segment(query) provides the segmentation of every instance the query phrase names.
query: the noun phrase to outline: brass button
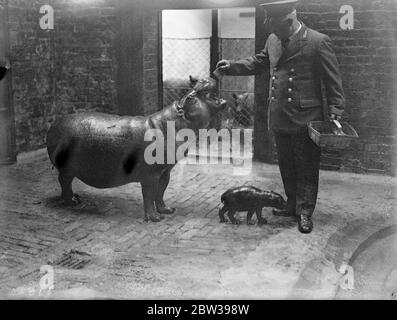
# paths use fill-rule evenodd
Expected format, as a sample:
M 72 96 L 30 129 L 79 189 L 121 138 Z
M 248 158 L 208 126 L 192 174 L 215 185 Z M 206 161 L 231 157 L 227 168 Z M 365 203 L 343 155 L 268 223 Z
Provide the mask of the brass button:
M 290 70 L 292 73 L 296 71 L 295 70 L 294 68 L 290 68 L 292 69 Z
M 273 67 L 275 68 L 272 70 L 277 71 L 277 67 Z
M 277 78 L 274 76 L 273 75 L 272 80 L 275 80 Z
M 293 78 L 291 77 L 287 80 L 289 80 L 289 82 L 293 82 Z
M 290 92 L 292 92 L 292 88 L 288 88 L 288 92 L 292 93 Z
M 271 90 L 274 91 L 275 89 L 274 85 L 272 88 L 271 86 Z
M 273 97 L 272 95 L 271 100 L 274 101 L 275 99 L 274 95 Z
M 288 98 L 288 102 L 292 102 L 292 98 Z

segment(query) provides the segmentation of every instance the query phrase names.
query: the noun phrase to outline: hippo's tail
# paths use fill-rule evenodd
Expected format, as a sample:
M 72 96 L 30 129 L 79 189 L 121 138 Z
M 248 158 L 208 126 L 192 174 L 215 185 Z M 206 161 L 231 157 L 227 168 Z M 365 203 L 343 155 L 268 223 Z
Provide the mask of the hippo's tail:
M 52 127 L 47 133 L 47 151 L 51 162 L 58 170 L 64 167 L 67 163 L 70 158 L 73 145 L 73 139 L 69 139 L 62 135 L 59 129 Z
M 70 161 L 71 157 L 72 156 L 75 144 L 72 138 L 70 141 L 61 141 L 53 150 L 49 148 L 48 149 L 49 156 L 52 163 L 58 170 L 65 168 Z
M 51 127 L 47 132 L 46 138 L 47 152 L 49 156 L 51 163 L 53 163 L 54 164 L 52 155 L 53 155 L 56 148 L 56 145 L 55 140 L 53 136 L 53 131 L 52 133 L 53 128 Z

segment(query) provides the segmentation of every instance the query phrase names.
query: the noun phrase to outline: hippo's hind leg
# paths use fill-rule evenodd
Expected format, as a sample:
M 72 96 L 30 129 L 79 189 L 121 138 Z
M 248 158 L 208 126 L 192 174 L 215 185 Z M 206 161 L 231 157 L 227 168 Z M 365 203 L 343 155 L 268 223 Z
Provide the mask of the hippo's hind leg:
M 161 215 L 156 212 L 155 207 L 155 200 L 158 189 L 159 178 L 155 177 L 152 176 L 148 178 L 141 182 L 143 198 L 144 202 L 145 220 L 145 221 L 149 221 L 157 222 L 161 220 Z
M 220 221 L 221 223 L 225 223 L 226 221 L 225 217 L 225 213 L 229 210 L 227 206 L 225 204 L 223 207 L 219 209 L 219 215 Z
M 77 194 L 73 194 L 72 187 L 72 182 L 74 178 L 74 176 L 63 171 L 59 172 L 58 180 L 60 184 L 62 192 L 61 196 L 65 203 L 65 204 L 70 205 L 76 205 L 81 203 L 81 201 L 78 195 Z
M 258 225 L 262 225 L 267 223 L 267 220 L 266 219 L 262 217 L 262 208 L 258 208 L 254 211 L 256 211 L 257 221 L 258 219 Z
M 158 189 L 156 194 L 155 205 L 156 203 L 157 212 L 161 214 L 171 214 L 175 212 L 175 208 L 167 207 L 165 204 L 163 199 L 165 191 L 168 186 L 170 178 L 170 172 L 172 168 L 170 169 L 166 169 L 162 174 L 160 177 L 159 182 Z
M 58 144 L 51 154 L 52 160 L 59 173 L 58 180 L 60 184 L 62 192 L 61 196 L 64 201 L 66 205 L 76 205 L 81 203 L 80 197 L 72 192 L 72 182 L 75 176 L 72 172 L 71 163 L 72 157 L 76 146 L 76 142 L 73 138 L 69 140 L 65 141 Z
M 253 222 L 252 221 L 252 217 L 255 211 L 256 210 L 249 210 L 247 213 L 247 219 L 246 217 L 247 223 L 247 225 L 251 225 L 255 223 Z

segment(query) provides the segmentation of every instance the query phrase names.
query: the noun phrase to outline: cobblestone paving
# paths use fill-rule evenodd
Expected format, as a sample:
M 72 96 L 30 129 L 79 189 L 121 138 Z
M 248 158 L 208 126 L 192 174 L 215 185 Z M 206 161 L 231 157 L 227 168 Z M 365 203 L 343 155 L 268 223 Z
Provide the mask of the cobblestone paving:
M 231 166 L 178 165 L 173 170 L 170 185 L 166 193 L 166 204 L 177 208 L 177 212 L 158 223 L 147 223 L 143 220 L 142 197 L 139 183 L 111 189 L 94 189 L 75 179 L 74 190 L 84 202 L 76 207 L 64 207 L 59 198 L 60 191 L 55 168 L 53 171 L 44 151 L 26 158 L 17 164 L 0 169 L 0 297 L 16 297 L 90 298 L 97 297 L 130 298 L 251 298 L 333 296 L 340 276 L 337 269 L 367 237 L 381 228 L 395 223 L 394 179 L 389 177 L 355 175 L 346 173 L 322 172 L 318 207 L 314 217 L 315 229 L 311 235 L 301 235 L 292 219 L 271 216 L 270 208 L 263 211 L 270 223 L 261 227 L 244 225 L 245 213 L 240 213 L 241 225 L 219 224 L 218 211 L 222 192 L 231 187 L 249 183 L 261 188 L 283 191 L 277 166 L 255 164 L 252 175 L 234 176 Z M 54 265 L 54 290 L 43 292 L 40 286 L 44 273 L 39 269 L 46 264 Z M 69 254 L 72 258 L 63 264 L 56 263 Z M 79 255 L 85 260 L 80 269 L 72 267 L 79 264 Z M 357 230 L 351 230 L 352 222 Z

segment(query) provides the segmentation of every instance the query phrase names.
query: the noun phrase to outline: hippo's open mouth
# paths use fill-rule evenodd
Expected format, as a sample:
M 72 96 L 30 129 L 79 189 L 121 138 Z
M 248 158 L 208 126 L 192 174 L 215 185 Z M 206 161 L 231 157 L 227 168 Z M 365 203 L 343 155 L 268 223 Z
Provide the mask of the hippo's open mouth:
M 197 81 L 194 85 L 180 100 L 179 105 L 183 106 L 186 104 L 191 105 L 195 103 L 197 98 L 201 99 L 206 100 L 218 111 L 223 110 L 227 104 L 227 101 L 217 95 L 216 85 L 216 81 L 211 78 L 205 78 Z
M 217 106 L 217 107 L 224 108 L 226 106 L 227 102 L 225 99 L 218 97 L 215 98 L 215 102 Z

